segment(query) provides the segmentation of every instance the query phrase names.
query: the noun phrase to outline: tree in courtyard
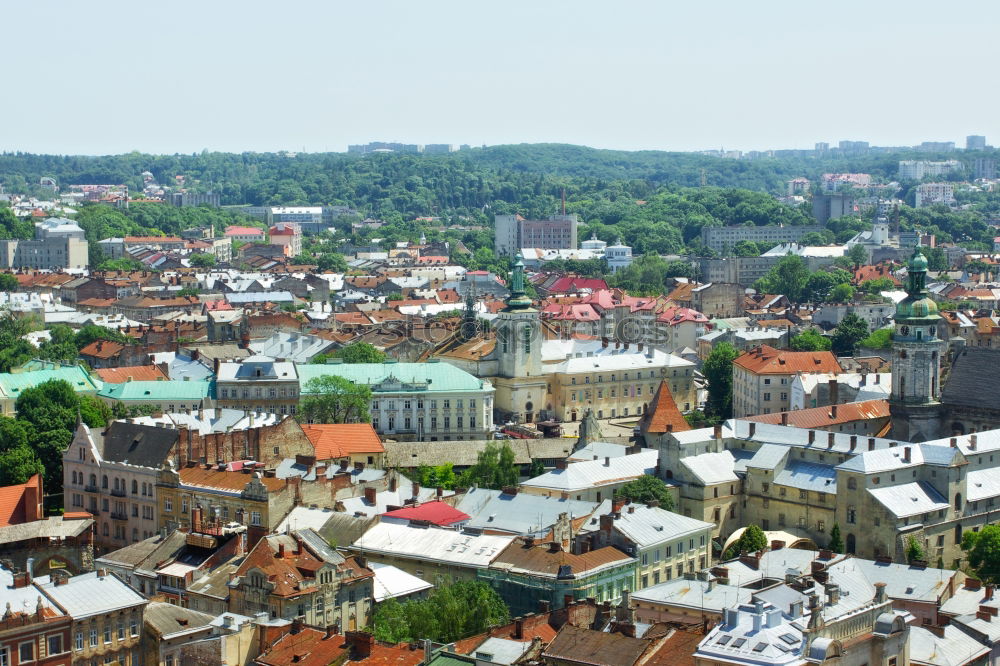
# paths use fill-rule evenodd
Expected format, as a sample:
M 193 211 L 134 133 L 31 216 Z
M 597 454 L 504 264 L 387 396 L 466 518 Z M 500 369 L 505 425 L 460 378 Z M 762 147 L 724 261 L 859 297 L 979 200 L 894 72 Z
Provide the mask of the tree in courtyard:
M 667 486 L 664 481 L 657 477 L 649 475 L 643 475 L 621 487 L 615 494 L 621 497 L 628 498 L 637 503 L 648 503 L 653 500 L 658 501 L 661 508 L 672 511 L 674 505 L 672 497 Z
M 516 486 L 519 480 L 520 472 L 519 468 L 515 461 L 515 454 L 509 444 L 505 443 L 501 446 L 494 442 L 489 442 L 486 446 L 477 456 L 477 462 L 459 476 L 458 485 L 462 487 L 475 487 L 499 490 L 505 487 Z
M 845 548 L 841 533 L 839 523 L 834 523 L 831 529 L 827 549 L 836 553 L 843 553 Z
M 193 267 L 204 268 L 212 267 L 216 265 L 216 258 L 214 254 L 202 253 L 195 254 L 190 257 L 189 262 Z
M 729 547 L 724 555 L 723 559 L 731 559 L 738 556 L 743 552 L 750 553 L 756 552 L 765 548 L 768 546 L 767 537 L 761 528 L 754 524 L 747 526 L 747 527 L 736 541 Z
M 844 283 L 837 285 L 830 290 L 827 301 L 833 303 L 846 303 L 851 302 L 854 300 L 856 289 L 849 284 Z
M 0 273 L 0 291 L 6 292 L 17 291 L 19 284 L 15 276 L 9 273 Z
M 728 419 L 732 414 L 732 400 L 733 362 L 739 355 L 738 351 L 731 343 L 723 342 L 715 346 L 703 365 L 703 373 L 707 381 L 708 398 L 705 411 L 709 415 Z
M 43 464 L 35 455 L 34 451 L 26 445 L 22 445 L 10 449 L 0 450 L 0 487 L 24 483 L 35 474 L 44 473 L 45 469 Z
M 961 546 L 968 556 L 969 563 L 981 580 L 994 583 L 1000 582 L 1000 525 L 990 524 L 982 527 L 978 532 L 966 531 L 963 535 Z
M 868 260 L 868 251 L 863 245 L 853 245 L 848 251 L 847 256 L 850 260 L 852 265 L 856 268 L 866 264 Z
M 833 352 L 839 356 L 853 355 L 857 349 L 860 342 L 869 335 L 869 330 L 866 322 L 854 313 L 848 313 L 837 327 L 831 340 Z
M 916 560 L 925 560 L 926 555 L 923 547 L 913 535 L 908 535 L 906 542 L 905 554 L 909 564 Z
M 826 351 L 831 349 L 831 341 L 815 329 L 807 329 L 800 334 L 792 337 L 789 344 L 792 350 L 797 351 Z
M 498 593 L 486 581 L 476 580 L 436 586 L 426 599 L 401 602 L 394 599 L 387 600 L 377 605 L 373 615 L 373 635 L 378 640 L 394 643 L 415 641 L 427 639 L 437 642 L 448 643 L 484 632 L 489 628 L 507 623 L 509 619 L 509 610 Z
M 324 375 L 310 379 L 306 384 L 300 407 L 300 414 L 307 421 L 313 423 L 356 423 L 369 421 L 368 409 L 371 398 L 371 391 L 368 386 L 354 383 L 343 377 L 332 375 Z
M 453 469 L 453 463 L 449 462 L 436 466 L 424 465 L 419 466 L 417 472 L 418 480 L 421 486 L 427 488 L 441 488 L 449 490 L 454 489 L 457 482 L 457 477 Z
M 386 354 L 370 343 L 364 342 L 354 342 L 335 352 L 334 356 L 341 359 L 346 363 L 383 363 L 386 359 Z
M 810 274 L 804 260 L 799 256 L 789 254 L 778 261 L 765 276 L 758 280 L 754 286 L 759 292 L 771 294 L 780 294 L 786 296 L 791 302 L 798 302 L 802 299 Z

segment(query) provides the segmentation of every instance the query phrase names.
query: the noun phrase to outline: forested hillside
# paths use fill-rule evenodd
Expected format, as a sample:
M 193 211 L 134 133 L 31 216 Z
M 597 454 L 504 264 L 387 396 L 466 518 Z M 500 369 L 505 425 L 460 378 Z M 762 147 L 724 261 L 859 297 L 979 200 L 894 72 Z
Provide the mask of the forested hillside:
M 555 144 L 497 146 L 442 155 L 374 154 L 370 155 L 326 154 L 205 153 L 189 155 L 146 155 L 138 153 L 102 157 L 0 154 L 0 180 L 9 192 L 36 192 L 39 177 L 54 176 L 61 186 L 89 183 L 127 183 L 134 192 L 142 189 L 141 173 L 148 169 L 159 183 L 170 186 L 178 175 L 191 190 L 220 192 L 224 205 L 343 204 L 390 223 L 378 236 L 398 240 L 420 233 L 414 217 L 439 216 L 444 223 L 491 225 L 493 214 L 515 212 L 534 218 L 556 213 L 565 190 L 568 211 L 581 214 L 584 238 L 594 232 L 607 242 L 621 238 L 639 253 L 697 251 L 699 230 L 706 225 L 743 224 L 809 224 L 812 212 L 778 204 L 771 195 L 783 193 L 785 180 L 801 175 L 815 180 L 824 172 L 861 171 L 885 180 L 894 177 L 899 159 L 946 157 L 924 153 L 903 152 L 819 159 L 813 156 L 734 160 L 690 153 L 611 151 Z M 915 225 L 940 234 L 940 239 L 990 244 L 993 233 L 985 219 L 1000 212 L 1000 200 L 994 193 L 978 192 L 958 195 L 970 210 L 904 209 L 901 216 L 904 229 Z M 91 239 L 116 230 L 158 230 L 171 234 L 196 223 L 220 223 L 239 219 L 215 213 L 184 213 L 134 205 L 127 226 L 121 217 L 88 227 Z M 831 241 L 848 237 L 863 221 L 843 220 L 831 232 Z M 470 232 L 464 239 L 474 249 L 488 244 L 482 233 Z M 968 162 L 985 153 L 947 154 Z M 904 183 L 903 198 L 909 197 L 915 183 Z

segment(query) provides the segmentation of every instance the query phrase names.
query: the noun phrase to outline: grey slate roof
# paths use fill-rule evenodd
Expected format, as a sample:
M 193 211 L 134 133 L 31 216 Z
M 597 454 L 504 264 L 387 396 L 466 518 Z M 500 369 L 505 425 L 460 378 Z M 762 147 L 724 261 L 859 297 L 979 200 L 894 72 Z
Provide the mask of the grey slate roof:
M 105 461 L 125 462 L 135 465 L 158 468 L 168 456 L 170 450 L 177 441 L 180 433 L 176 430 L 135 424 L 115 420 L 104 435 L 101 454 Z
M 157 636 L 161 637 L 180 632 L 189 631 L 200 628 L 209 628 L 214 617 L 211 615 L 164 602 L 150 602 L 146 608 L 144 616 L 144 623 L 146 627 L 152 629 Z
M 468 514 L 471 518 L 467 526 L 518 534 L 539 536 L 547 531 L 556 521 L 560 513 L 568 513 L 571 518 L 577 518 L 592 514 L 599 505 L 595 502 L 581 501 L 521 493 L 514 495 L 505 494 L 501 491 L 482 488 L 472 488 L 460 499 L 455 508 Z
M 953 362 L 948 380 L 942 391 L 941 402 L 945 405 L 950 405 L 1000 410 L 1000 397 L 995 391 L 983 390 L 995 383 L 997 369 L 1000 365 L 1000 349 L 969 347 L 962 350 Z

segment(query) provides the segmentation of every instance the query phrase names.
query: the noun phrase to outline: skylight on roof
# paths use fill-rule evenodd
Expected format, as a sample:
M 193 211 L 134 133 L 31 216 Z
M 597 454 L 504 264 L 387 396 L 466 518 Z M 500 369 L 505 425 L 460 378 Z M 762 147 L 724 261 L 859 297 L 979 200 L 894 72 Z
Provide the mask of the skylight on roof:
M 779 638 L 787 644 L 792 645 L 798 642 L 798 639 L 794 635 L 789 633 L 786 633 L 779 636 Z
M 719 645 L 727 645 L 732 638 L 732 635 L 724 634 L 715 642 Z
M 747 639 L 746 638 L 740 637 L 733 641 L 733 642 L 732 646 L 736 648 L 742 647 L 747 641 Z
M 768 643 L 764 642 L 760 642 L 756 644 L 756 645 L 753 649 L 754 652 L 762 652 L 767 648 L 768 644 Z

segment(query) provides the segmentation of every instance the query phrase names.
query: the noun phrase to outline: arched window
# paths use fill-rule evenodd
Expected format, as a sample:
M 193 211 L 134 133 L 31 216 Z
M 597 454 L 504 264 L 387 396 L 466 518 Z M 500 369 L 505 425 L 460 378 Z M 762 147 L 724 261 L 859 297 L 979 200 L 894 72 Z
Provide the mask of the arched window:
M 853 477 L 849 477 L 848 480 L 848 489 L 854 490 L 857 486 L 856 479 Z
M 137 480 L 132 480 L 132 484 L 131 491 L 132 494 L 138 494 L 138 484 Z
M 960 524 L 956 524 L 954 530 L 954 544 L 961 544 L 962 540 L 962 529 Z
M 97 479 L 95 474 L 90 474 L 90 483 L 89 485 L 96 488 L 97 484 Z
M 852 533 L 848 533 L 846 541 L 846 549 L 845 549 L 848 554 L 853 554 L 856 550 L 856 536 Z
M 956 493 L 954 500 L 954 506 L 956 511 L 962 511 L 962 497 L 961 493 Z
M 109 486 L 108 478 L 107 475 L 102 475 L 102 488 L 107 489 Z

